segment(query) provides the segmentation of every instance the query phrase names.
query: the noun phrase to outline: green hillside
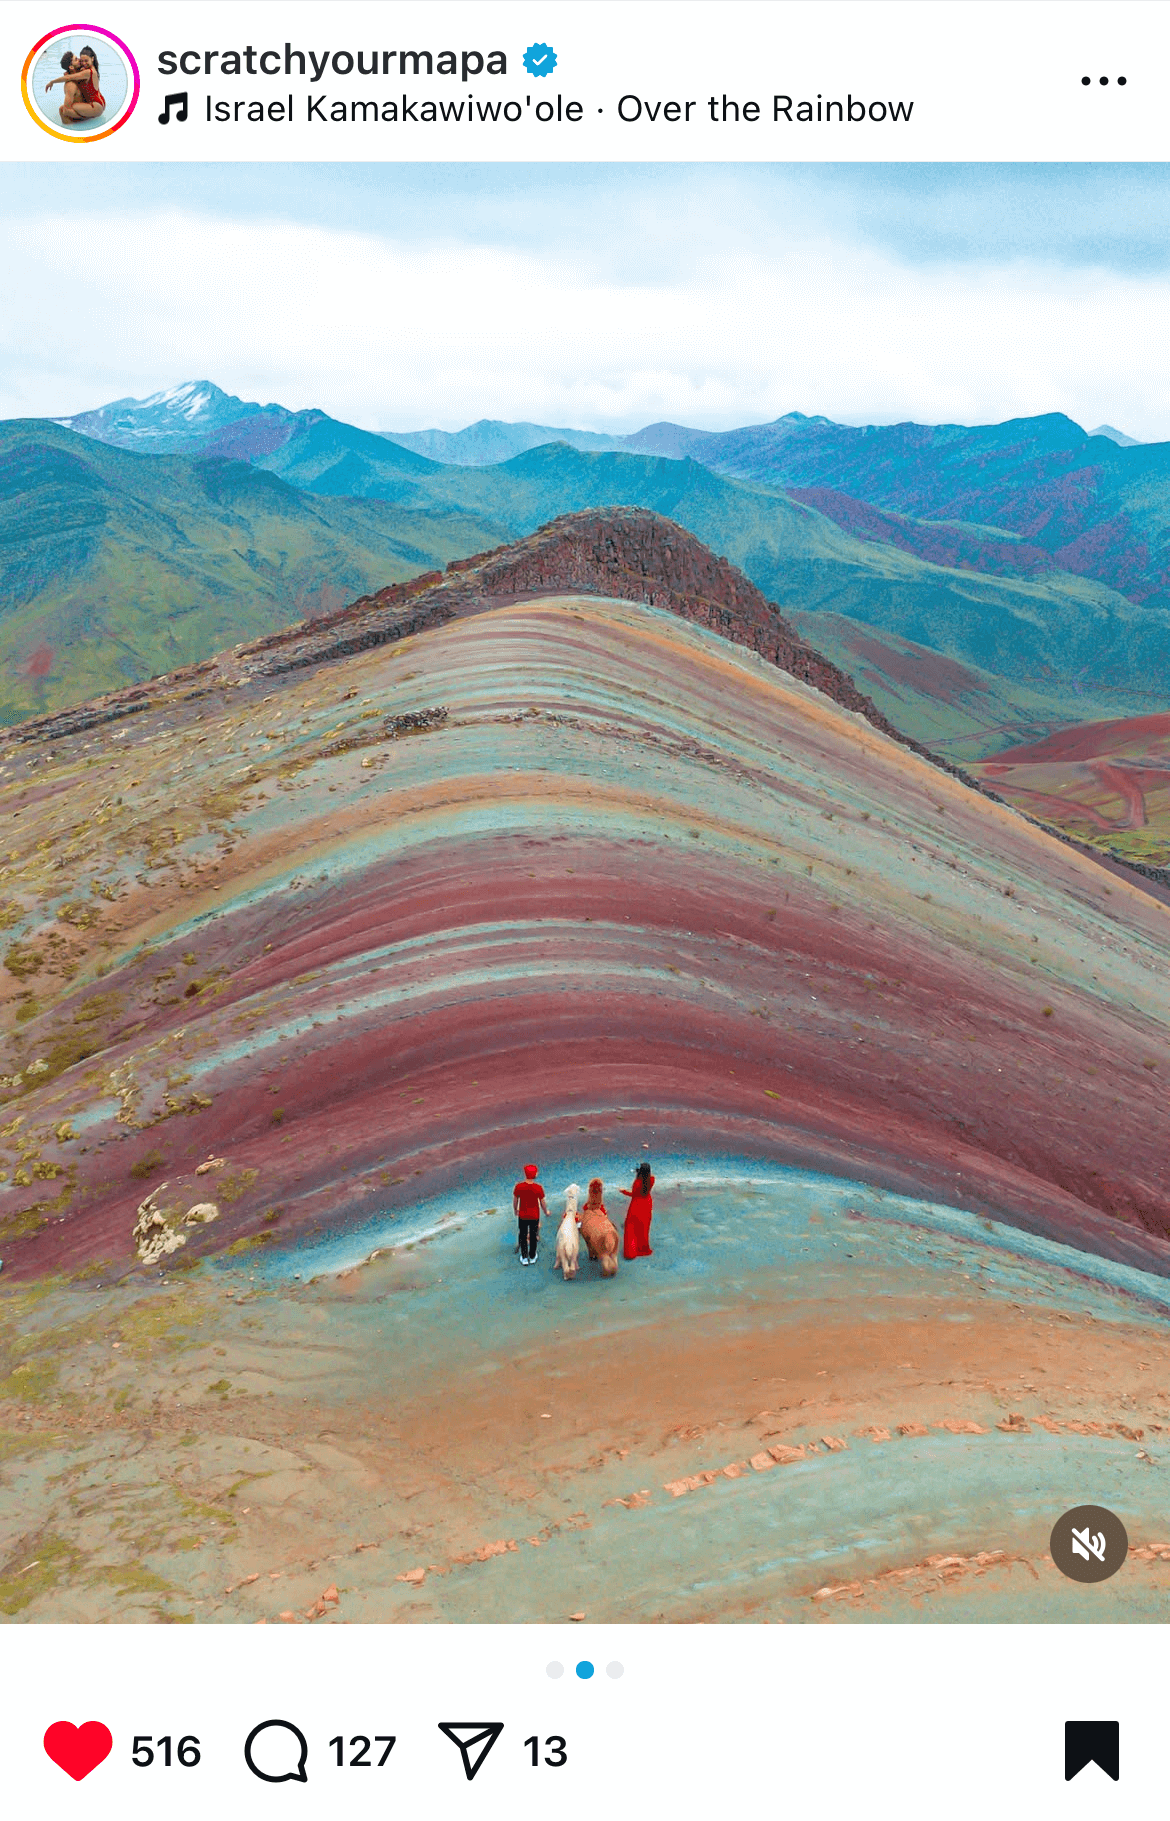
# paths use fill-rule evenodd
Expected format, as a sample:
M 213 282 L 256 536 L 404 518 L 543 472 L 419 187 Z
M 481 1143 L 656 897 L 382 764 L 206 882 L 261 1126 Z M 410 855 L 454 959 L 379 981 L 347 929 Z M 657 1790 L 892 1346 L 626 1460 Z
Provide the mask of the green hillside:
M 474 552 L 509 535 L 506 527 L 457 507 L 401 506 L 374 499 L 329 498 L 301 491 L 274 475 L 239 462 L 133 454 L 46 424 L 19 420 L 0 425 L 0 722 L 11 722 L 149 677 L 309 615 L 331 610 L 372 589 Z
M 416 503 L 421 496 L 414 483 L 437 471 L 437 463 L 380 436 L 337 421 L 320 412 L 308 411 L 293 417 L 291 437 L 270 452 L 255 457 L 256 466 L 281 476 L 291 484 L 320 494 L 390 500 L 406 504 Z

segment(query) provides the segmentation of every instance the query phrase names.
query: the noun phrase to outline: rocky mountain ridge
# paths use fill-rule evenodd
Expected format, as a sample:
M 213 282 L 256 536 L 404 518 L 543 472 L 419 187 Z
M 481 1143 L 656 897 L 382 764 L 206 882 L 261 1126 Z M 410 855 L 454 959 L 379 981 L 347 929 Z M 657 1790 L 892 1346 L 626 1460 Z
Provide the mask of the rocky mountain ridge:
M 338 613 L 268 638 L 255 647 L 283 654 L 271 668 L 283 670 L 346 654 L 401 635 L 402 615 L 413 628 L 488 609 L 507 599 L 579 593 L 634 600 L 678 614 L 756 652 L 897 739 L 904 738 L 843 671 L 811 647 L 743 573 L 672 521 L 648 510 L 628 506 L 561 515 L 524 539 L 448 564 L 445 574 L 419 577 L 363 598 Z
M 901 734 L 837 666 L 815 651 L 744 574 L 678 525 L 656 513 L 631 506 L 562 515 L 529 536 L 366 595 L 337 612 L 307 620 L 168 675 L 20 725 L 8 735 L 22 742 L 51 740 L 140 712 L 165 700 L 199 697 L 219 688 L 327 663 L 519 598 L 578 593 L 636 601 L 667 610 L 747 647 L 937 764 L 941 762 Z

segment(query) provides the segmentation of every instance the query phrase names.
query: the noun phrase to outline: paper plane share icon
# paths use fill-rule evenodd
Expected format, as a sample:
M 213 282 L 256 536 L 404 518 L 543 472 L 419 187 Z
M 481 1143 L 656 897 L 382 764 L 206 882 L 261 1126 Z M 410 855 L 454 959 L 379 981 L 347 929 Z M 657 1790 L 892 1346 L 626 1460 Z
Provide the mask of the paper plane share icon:
M 503 1722 L 487 1722 L 465 1723 L 439 1722 L 439 1730 L 459 1748 L 467 1780 L 474 1779 L 503 1730 Z

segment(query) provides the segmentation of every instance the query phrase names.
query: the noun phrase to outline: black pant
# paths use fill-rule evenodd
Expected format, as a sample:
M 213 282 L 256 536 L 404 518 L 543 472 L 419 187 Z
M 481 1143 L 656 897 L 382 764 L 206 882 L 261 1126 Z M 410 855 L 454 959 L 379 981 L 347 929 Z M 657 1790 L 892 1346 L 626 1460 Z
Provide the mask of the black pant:
M 536 1257 L 539 1226 L 539 1218 L 529 1218 L 519 1217 L 519 1248 L 521 1257 L 530 1259 Z

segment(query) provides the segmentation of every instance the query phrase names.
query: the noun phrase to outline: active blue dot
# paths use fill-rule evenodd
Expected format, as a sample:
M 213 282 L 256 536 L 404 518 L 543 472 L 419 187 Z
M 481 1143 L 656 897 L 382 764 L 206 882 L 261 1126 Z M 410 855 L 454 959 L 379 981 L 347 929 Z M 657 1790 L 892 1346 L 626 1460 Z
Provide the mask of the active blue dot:
M 592 1662 L 584 1660 L 577 1663 L 576 1668 L 576 1673 L 579 1678 L 586 1680 L 591 1678 L 594 1674 L 594 1666 Z

